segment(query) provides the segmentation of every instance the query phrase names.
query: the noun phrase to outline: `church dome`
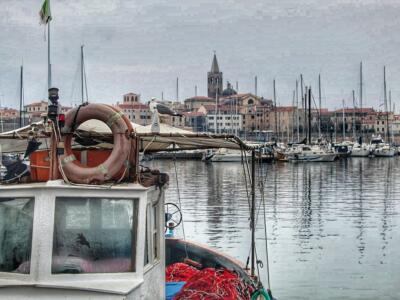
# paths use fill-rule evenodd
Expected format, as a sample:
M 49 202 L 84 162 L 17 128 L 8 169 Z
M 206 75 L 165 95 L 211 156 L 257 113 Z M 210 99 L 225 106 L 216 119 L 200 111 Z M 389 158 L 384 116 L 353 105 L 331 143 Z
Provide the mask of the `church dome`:
M 238 93 L 232 88 L 232 86 L 228 81 L 227 83 L 227 88 L 223 90 L 222 95 L 223 96 L 225 97 L 235 95 Z

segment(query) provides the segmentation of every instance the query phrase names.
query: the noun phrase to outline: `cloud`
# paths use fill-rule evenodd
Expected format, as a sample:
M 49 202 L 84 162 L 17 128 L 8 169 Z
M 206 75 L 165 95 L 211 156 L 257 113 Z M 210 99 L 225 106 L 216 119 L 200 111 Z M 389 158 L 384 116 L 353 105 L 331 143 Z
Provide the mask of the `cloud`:
M 192 96 L 195 84 L 199 86 L 199 93 L 206 94 L 206 74 L 211 65 L 212 51 L 216 50 L 224 78 L 239 82 L 241 91 L 252 91 L 254 87 L 253 78 L 258 75 L 260 93 L 269 98 L 272 94 L 272 79 L 277 77 L 280 100 L 284 105 L 290 103 L 295 80 L 301 72 L 309 83 L 315 86 L 318 73 L 322 72 L 327 105 L 335 106 L 337 100 L 348 96 L 358 85 L 358 64 L 360 60 L 365 61 L 366 101 L 372 103 L 380 96 L 381 67 L 387 63 L 391 82 L 400 76 L 400 60 L 398 56 L 400 43 L 398 15 L 400 11 L 400 2 L 385 0 L 324 1 L 320 0 L 245 1 L 233 0 L 218 1 L 210 0 L 145 0 L 90 0 L 52 0 L 51 7 L 54 18 L 52 25 L 52 59 L 54 80 L 68 97 L 74 97 L 74 83 L 78 80 L 76 70 L 79 63 L 80 44 L 85 44 L 85 55 L 91 98 L 113 102 L 120 100 L 121 95 L 129 91 L 141 93 L 143 99 L 159 95 L 162 91 L 171 98 L 175 96 L 175 79 L 179 75 L 181 83 L 180 98 Z M 14 105 L 15 94 L 18 89 L 19 66 L 23 57 L 27 74 L 26 87 L 26 101 L 29 102 L 46 96 L 46 69 L 47 53 L 46 44 L 43 40 L 44 27 L 39 25 L 38 12 L 43 0 L 1 0 L 0 21 L 0 72 L 7 75 L 0 78 L 0 93 L 4 93 L 7 105 Z M 400 94 L 400 90 L 393 86 L 393 98 Z

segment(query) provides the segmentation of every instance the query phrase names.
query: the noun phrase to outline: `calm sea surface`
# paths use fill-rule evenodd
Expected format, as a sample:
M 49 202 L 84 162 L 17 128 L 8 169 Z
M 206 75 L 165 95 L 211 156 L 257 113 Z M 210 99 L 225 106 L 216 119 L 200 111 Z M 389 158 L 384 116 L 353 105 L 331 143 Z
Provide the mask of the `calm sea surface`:
M 279 300 L 286 299 L 400 299 L 400 158 L 353 158 L 332 163 L 315 163 L 303 164 L 287 163 L 265 164 L 263 171 L 267 174 L 265 189 L 271 286 L 273 293 Z M 207 244 L 223 251 L 245 262 L 248 256 L 250 247 L 249 210 L 242 164 L 238 163 L 218 163 L 208 164 L 198 161 L 177 161 L 176 165 L 183 212 L 186 238 Z M 165 201 L 178 202 L 176 178 L 173 161 L 159 161 L 147 163 L 170 175 L 170 184 Z M 260 275 L 265 284 L 267 279 L 266 252 L 263 224 L 263 212 L 261 209 L 257 228 L 257 252 L 264 265 L 260 270 Z M 181 227 L 176 234 L 182 235 Z

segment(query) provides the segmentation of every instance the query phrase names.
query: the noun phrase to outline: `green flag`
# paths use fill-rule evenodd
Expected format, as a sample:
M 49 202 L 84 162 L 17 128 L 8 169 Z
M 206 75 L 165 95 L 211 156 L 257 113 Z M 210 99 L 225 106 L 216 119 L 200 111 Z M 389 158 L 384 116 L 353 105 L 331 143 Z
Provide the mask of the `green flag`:
M 46 24 L 50 21 L 52 20 L 50 8 L 50 0 L 45 0 L 39 13 L 40 17 L 40 23 L 42 24 Z

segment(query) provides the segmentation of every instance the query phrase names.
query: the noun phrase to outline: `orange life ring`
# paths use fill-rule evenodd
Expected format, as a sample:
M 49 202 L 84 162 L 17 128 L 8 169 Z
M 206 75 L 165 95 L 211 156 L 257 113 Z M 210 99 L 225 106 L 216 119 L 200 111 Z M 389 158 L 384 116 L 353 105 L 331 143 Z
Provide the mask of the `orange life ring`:
M 63 130 L 64 138 L 64 153 L 60 157 L 61 168 L 66 177 L 72 182 L 85 184 L 96 183 L 102 183 L 112 178 L 125 166 L 128 168 L 132 143 L 130 139 L 130 134 L 133 130 L 131 124 L 124 114 L 116 108 L 106 105 L 93 103 L 70 110 L 66 115 L 65 122 L 65 126 Z M 74 131 L 80 124 L 92 119 L 96 119 L 106 123 L 112 132 L 114 140 L 114 147 L 109 157 L 101 164 L 96 167 L 88 167 L 84 166 L 77 160 L 72 151 L 72 140 Z

